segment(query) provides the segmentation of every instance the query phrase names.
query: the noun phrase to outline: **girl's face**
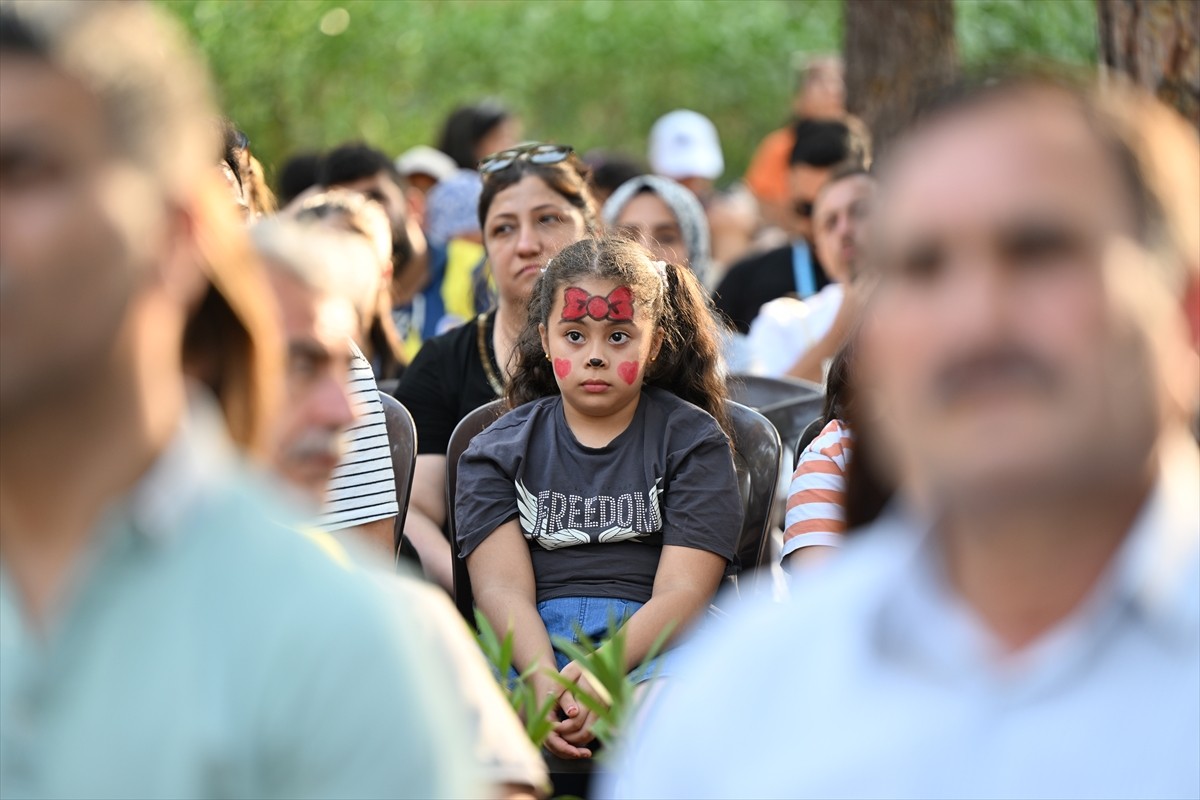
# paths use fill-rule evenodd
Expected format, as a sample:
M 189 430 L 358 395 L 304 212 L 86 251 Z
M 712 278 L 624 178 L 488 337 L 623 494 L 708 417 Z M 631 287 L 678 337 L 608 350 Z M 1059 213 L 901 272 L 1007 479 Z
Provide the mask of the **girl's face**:
M 556 380 L 565 401 L 575 410 L 589 416 L 608 417 L 638 400 L 647 364 L 656 357 L 662 342 L 662 332 L 650 317 L 650 309 L 634 297 L 631 288 L 607 279 L 589 276 L 572 280 L 558 288 L 548 321 L 539 327 L 544 349 L 552 362 Z
M 526 175 L 517 183 L 497 193 L 488 211 L 483 232 L 485 245 L 502 302 L 523 308 L 528 301 L 534 283 L 547 262 L 565 247 L 584 237 L 587 228 L 582 213 L 536 175 Z

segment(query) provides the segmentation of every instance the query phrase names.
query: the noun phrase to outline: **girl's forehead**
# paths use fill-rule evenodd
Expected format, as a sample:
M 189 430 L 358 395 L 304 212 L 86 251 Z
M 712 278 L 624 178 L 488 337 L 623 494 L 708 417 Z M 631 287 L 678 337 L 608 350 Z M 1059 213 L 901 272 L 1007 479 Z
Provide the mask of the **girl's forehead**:
M 583 289 L 591 295 L 598 295 L 605 296 L 624 284 L 615 280 L 596 276 L 578 276 L 563 281 L 557 289 L 555 298 L 556 302 L 562 302 L 564 298 L 571 289 Z

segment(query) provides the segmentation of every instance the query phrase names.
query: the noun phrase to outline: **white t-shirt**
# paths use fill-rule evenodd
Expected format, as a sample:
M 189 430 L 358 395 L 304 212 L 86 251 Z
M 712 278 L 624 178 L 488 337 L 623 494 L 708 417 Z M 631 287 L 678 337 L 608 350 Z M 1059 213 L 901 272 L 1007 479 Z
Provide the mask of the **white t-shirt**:
M 839 311 L 844 293 L 841 284 L 830 284 L 806 300 L 784 297 L 773 300 L 762 306 L 758 315 L 752 322 L 747 339 L 750 374 L 772 377 L 782 377 L 799 358 L 828 333 Z

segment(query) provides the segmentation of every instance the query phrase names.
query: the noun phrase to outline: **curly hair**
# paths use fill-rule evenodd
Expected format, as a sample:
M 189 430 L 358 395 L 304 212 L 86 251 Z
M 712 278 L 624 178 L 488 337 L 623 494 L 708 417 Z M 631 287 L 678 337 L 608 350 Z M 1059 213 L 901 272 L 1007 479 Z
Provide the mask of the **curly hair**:
M 725 402 L 727 397 L 726 378 L 721 360 L 718 322 L 708 294 L 688 268 L 668 263 L 661 274 L 652 255 L 639 244 L 624 237 L 615 236 L 596 239 L 585 239 L 568 246 L 550 261 L 532 289 L 526 323 L 514 352 L 514 370 L 504 398 L 510 408 L 560 393 L 550 362 L 546 359 L 538 325 L 548 325 L 550 313 L 560 288 L 577 278 L 588 276 L 610 280 L 630 288 L 636 301 L 649 311 L 649 317 L 664 333 L 657 359 L 646 365 L 644 384 L 662 388 L 710 413 L 732 440 L 732 430 Z

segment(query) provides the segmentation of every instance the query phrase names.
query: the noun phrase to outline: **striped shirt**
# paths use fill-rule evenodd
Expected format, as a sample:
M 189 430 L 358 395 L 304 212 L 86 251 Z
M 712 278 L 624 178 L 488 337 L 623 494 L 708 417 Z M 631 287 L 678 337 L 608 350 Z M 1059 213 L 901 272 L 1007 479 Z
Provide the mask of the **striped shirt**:
M 332 531 L 397 516 L 399 512 L 396 494 L 396 486 L 384 413 L 371 367 L 353 342 L 354 359 L 351 366 L 348 393 L 357 417 L 355 424 L 345 431 L 342 458 L 333 473 L 325 495 L 325 502 L 316 524 L 321 529 Z
M 831 420 L 805 449 L 790 483 L 787 500 L 782 559 L 803 547 L 817 545 L 840 546 L 845 526 L 844 505 L 847 467 L 852 454 L 852 438 L 850 430 L 837 420 Z

